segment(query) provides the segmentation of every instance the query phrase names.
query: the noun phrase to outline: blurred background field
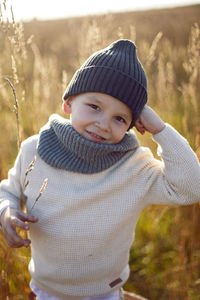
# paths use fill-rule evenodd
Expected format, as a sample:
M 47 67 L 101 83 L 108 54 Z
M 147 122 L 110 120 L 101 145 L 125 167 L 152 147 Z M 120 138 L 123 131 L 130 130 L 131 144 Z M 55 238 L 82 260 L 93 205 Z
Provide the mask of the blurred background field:
M 199 91 L 200 81 L 200 5 L 168 9 L 110 14 L 49 21 L 39 21 L 35 20 L 25 23 L 17 23 L 13 20 L 7 21 L 8 8 L 5 1 L 0 8 L 0 135 L 1 139 L 0 148 L 0 180 L 6 177 L 9 169 L 13 164 L 21 141 L 33 134 L 37 133 L 41 126 L 47 122 L 49 115 L 55 112 L 61 114 L 62 95 L 67 84 L 74 72 L 91 53 L 106 46 L 115 40 L 121 38 L 131 39 L 136 42 L 138 55 L 146 71 L 148 78 L 149 103 L 161 116 L 165 121 L 170 123 L 189 140 L 190 144 L 200 159 L 200 95 Z M 130 258 L 131 272 L 130 277 L 124 288 L 129 291 L 135 292 L 152 300 L 164 300 L 168 299 L 181 300 L 200 299 L 200 238 L 199 234 L 200 220 L 200 206 L 196 205 L 181 207 L 155 206 L 150 207 L 143 212 L 138 223 L 136 231 L 136 238 L 132 248 Z M 30 278 L 27 267 L 30 255 L 30 249 L 12 249 L 7 246 L 0 232 L 0 300 L 19 299 L 27 299 L 29 291 L 28 283 Z M 140 139 L 142 144 L 149 146 L 156 155 L 156 147 L 148 134 Z

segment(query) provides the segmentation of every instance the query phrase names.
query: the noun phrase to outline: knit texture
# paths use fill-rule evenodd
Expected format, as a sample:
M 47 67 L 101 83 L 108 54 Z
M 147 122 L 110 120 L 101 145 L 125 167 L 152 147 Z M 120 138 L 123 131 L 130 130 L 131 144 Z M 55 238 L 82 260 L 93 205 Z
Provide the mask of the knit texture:
M 114 42 L 108 47 L 97 52 L 87 59 L 85 63 L 81 67 L 74 75 L 65 92 L 63 98 L 65 100 L 70 96 L 85 92 L 98 92 L 108 94 L 118 99 L 128 106 L 133 111 L 133 119 L 130 128 L 132 127 L 139 116 L 143 108 L 147 101 L 147 79 L 143 68 L 136 54 L 136 46 L 132 41 L 126 40 L 119 40 Z
M 132 132 L 127 133 L 121 142 L 117 144 L 100 144 L 86 139 L 79 135 L 77 131 L 73 129 L 69 120 L 63 118 L 55 114 L 50 117 L 48 124 L 41 130 L 38 145 L 38 153 L 45 162 L 54 167 L 81 173 L 87 173 L 85 174 L 100 172 L 110 167 L 121 159 L 125 155 L 136 150 L 139 145 L 138 141 L 134 133 Z
M 43 161 L 35 149 L 38 142 L 38 135 L 30 138 L 23 142 L 14 167 L 9 172 L 8 179 L 1 182 L 0 187 L 0 210 L 8 206 L 18 208 L 20 207 L 20 199 L 23 192 L 27 200 L 27 211 L 29 212 L 38 195 L 44 179 L 48 177 L 48 182 L 45 190 L 31 212 L 40 220 L 34 224 L 29 224 L 30 228 L 31 250 L 32 258 L 29 265 L 29 269 L 33 282 L 36 287 L 64 300 L 69 299 L 68 295 L 85 297 L 109 293 L 121 287 L 126 281 L 129 275 L 129 253 L 134 237 L 134 231 L 141 212 L 147 205 L 154 204 L 191 204 L 200 201 L 200 166 L 197 158 L 185 139 L 180 136 L 172 127 L 168 126 L 153 137 L 160 145 L 160 154 L 162 158 L 162 162 L 155 159 L 149 149 L 140 147 L 132 154 L 126 155 L 118 162 L 104 171 L 92 174 L 82 174 L 52 167 Z M 26 178 L 29 182 L 28 186 L 24 187 L 25 172 L 36 154 L 36 161 L 33 169 Z

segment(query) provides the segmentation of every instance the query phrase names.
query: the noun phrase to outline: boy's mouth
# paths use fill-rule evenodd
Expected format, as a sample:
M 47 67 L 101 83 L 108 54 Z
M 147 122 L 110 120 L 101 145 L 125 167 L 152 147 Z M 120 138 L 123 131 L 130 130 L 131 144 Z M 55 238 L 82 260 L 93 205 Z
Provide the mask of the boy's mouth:
M 104 137 L 100 136 L 99 135 L 89 131 L 86 131 L 92 141 L 102 143 L 106 141 L 106 139 Z

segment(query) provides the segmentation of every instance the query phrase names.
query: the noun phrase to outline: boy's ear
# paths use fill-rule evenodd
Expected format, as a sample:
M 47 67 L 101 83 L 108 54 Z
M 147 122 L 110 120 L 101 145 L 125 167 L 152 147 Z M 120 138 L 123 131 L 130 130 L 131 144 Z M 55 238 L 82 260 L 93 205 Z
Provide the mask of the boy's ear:
M 71 114 L 72 110 L 71 109 L 71 104 L 72 98 L 70 97 L 68 98 L 63 102 L 63 107 L 62 105 L 63 111 L 67 114 Z

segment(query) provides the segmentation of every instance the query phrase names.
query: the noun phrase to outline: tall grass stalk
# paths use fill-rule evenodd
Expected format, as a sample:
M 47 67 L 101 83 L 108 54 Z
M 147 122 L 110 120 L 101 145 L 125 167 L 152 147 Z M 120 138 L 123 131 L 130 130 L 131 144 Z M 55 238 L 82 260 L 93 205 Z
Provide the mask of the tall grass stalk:
M 20 128 L 19 113 L 19 107 L 17 98 L 15 89 L 13 85 L 9 79 L 7 78 L 4 79 L 8 82 L 8 83 L 12 90 L 13 95 L 14 99 L 14 103 L 13 108 L 14 106 L 14 111 L 16 119 L 17 129 L 17 146 L 18 150 L 19 150 L 21 142 Z

